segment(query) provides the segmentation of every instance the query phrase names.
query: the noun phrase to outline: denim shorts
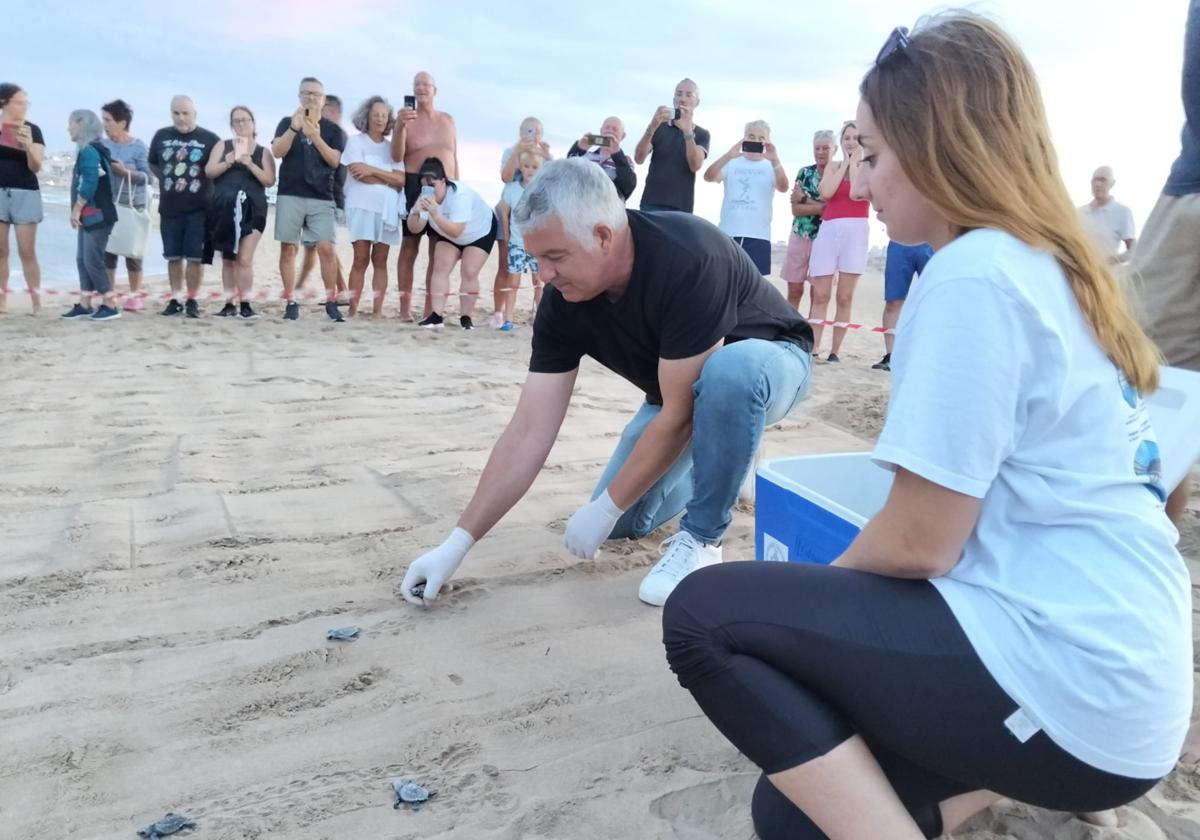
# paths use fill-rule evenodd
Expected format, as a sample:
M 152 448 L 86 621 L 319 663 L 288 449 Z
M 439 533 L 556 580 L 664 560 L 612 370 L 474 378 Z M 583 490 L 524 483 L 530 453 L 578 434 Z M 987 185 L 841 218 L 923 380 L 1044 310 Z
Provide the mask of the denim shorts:
M 0 188 L 0 223 L 18 225 L 40 223 L 43 219 L 43 210 L 42 199 L 40 190 L 33 190 L 9 188 Z
M 539 269 L 537 259 L 525 251 L 521 246 L 510 243 L 508 247 L 507 266 L 508 273 L 517 275 L 525 273 L 537 274 Z
M 167 262 L 181 260 L 198 263 L 203 262 L 205 256 L 207 212 L 202 209 L 181 215 L 161 216 L 160 221 L 160 228 L 163 245 L 163 255 Z

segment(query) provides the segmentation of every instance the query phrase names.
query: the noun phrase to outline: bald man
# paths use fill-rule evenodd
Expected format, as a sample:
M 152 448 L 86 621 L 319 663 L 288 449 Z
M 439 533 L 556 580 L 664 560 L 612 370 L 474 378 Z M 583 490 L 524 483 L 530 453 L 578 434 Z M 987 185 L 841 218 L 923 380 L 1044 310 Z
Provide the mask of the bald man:
M 1091 188 L 1093 199 L 1090 203 L 1079 208 L 1097 244 L 1110 262 L 1114 264 L 1127 261 L 1131 256 L 1135 243 L 1135 228 L 1132 214 L 1128 207 L 1116 201 L 1110 193 L 1115 182 L 1112 168 L 1108 166 L 1102 166 L 1095 170 L 1091 180 Z M 1120 249 L 1124 242 L 1124 252 Z
M 393 161 L 404 163 L 406 175 L 405 192 L 407 209 L 411 209 L 420 195 L 421 185 L 419 174 L 421 165 L 428 157 L 441 160 L 450 181 L 459 179 L 455 120 L 449 113 L 437 111 L 434 106 L 437 86 L 431 74 L 421 71 L 413 79 L 413 91 L 416 107 L 399 109 L 392 136 L 391 151 Z M 411 296 L 414 266 L 417 258 L 422 234 L 410 232 L 407 225 L 400 225 L 403 235 L 398 261 L 397 272 L 401 301 L 400 318 L 411 319 Z M 434 231 L 432 226 L 425 226 L 424 232 L 431 240 L 427 255 L 425 316 L 430 312 L 429 284 L 432 273 Z
M 710 132 L 694 123 L 694 111 L 700 104 L 699 88 L 693 80 L 685 78 L 676 85 L 672 107 L 662 106 L 657 109 L 635 150 L 635 162 L 642 165 L 649 156 L 650 164 L 640 206 L 643 211 L 670 210 L 692 213 L 694 205 L 694 191 L 696 176 L 708 154 L 710 143 Z
M 186 313 L 187 318 L 198 318 L 200 313 L 197 298 L 203 277 L 203 265 L 213 257 L 206 232 L 207 212 L 212 190 L 210 181 L 205 172 L 205 164 L 219 139 L 217 135 L 197 125 L 197 111 L 190 97 L 178 94 L 171 101 L 171 126 L 157 130 L 150 143 L 148 161 L 152 174 L 160 183 L 160 227 L 164 258 L 167 262 L 172 297 L 162 315 L 175 316 Z M 180 300 L 186 275 L 187 303 Z
M 635 189 L 637 184 L 637 177 L 631 161 L 620 147 L 626 136 L 623 121 L 615 116 L 610 116 L 604 121 L 598 134 L 585 133 L 568 151 L 567 157 L 583 157 L 598 164 L 613 182 L 622 200 L 626 201 Z

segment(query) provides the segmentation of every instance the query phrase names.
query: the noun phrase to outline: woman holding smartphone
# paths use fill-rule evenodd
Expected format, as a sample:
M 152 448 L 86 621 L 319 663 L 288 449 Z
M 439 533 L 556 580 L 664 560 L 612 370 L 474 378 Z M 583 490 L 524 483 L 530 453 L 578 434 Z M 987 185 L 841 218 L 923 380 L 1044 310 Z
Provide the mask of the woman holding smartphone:
M 7 312 L 10 248 L 9 228 L 15 226 L 15 239 L 25 281 L 30 294 L 33 314 L 40 312 L 40 270 L 36 255 L 36 227 L 43 219 L 42 199 L 37 175 L 43 164 L 45 147 L 41 128 L 25 120 L 30 105 L 27 93 L 16 84 L 0 82 L 0 313 Z
M 812 296 L 810 318 L 814 331 L 814 356 L 818 355 L 835 274 L 837 278 L 836 309 L 832 346 L 826 361 L 833 363 L 840 362 L 839 352 L 850 322 L 854 293 L 859 276 L 865 271 L 869 241 L 869 201 L 854 198 L 852 180 L 861 165 L 862 153 L 858 143 L 858 127 L 854 121 L 844 123 L 840 139 L 845 157 L 841 160 L 831 160 L 823 173 L 819 188 L 820 199 L 825 203 L 820 229 L 813 243 L 810 261 Z
M 214 146 L 205 170 L 207 176 L 213 180 L 213 195 L 209 211 L 209 222 L 214 250 L 222 253 L 222 281 L 227 301 L 218 316 L 254 320 L 258 318 L 250 303 L 253 286 L 253 260 L 255 251 L 265 229 L 268 207 L 265 190 L 276 182 L 275 158 L 256 142 L 256 125 L 253 113 L 246 106 L 236 106 L 231 110 L 230 119 L 233 137 Z
M 719 225 L 747 254 L 764 277 L 771 274 L 771 250 L 770 231 L 775 193 L 789 190 L 787 174 L 770 139 L 770 126 L 765 120 L 758 120 L 746 124 L 743 138 L 709 166 L 704 175 L 704 180 L 711 183 L 724 182 L 724 194 Z

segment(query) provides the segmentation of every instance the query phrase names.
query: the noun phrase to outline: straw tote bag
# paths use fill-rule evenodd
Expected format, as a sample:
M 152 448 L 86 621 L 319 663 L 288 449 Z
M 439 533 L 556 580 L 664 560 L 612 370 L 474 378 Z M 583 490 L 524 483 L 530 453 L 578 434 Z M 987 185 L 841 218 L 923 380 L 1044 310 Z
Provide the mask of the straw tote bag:
M 128 204 L 117 204 L 118 219 L 110 234 L 106 250 L 109 254 L 137 259 L 143 259 L 146 243 L 151 222 L 149 210 L 151 195 L 149 182 L 146 186 L 147 206 L 139 211 L 133 204 L 133 186 L 131 176 L 127 176 L 126 180 Z

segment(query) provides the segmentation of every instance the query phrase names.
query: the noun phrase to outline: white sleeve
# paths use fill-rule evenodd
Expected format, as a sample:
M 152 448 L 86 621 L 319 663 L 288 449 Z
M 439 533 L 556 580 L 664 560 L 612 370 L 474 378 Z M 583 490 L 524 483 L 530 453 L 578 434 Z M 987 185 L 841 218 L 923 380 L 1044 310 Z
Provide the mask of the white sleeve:
M 347 140 L 341 159 L 341 163 L 347 166 L 352 163 L 361 163 L 365 162 L 364 150 L 361 142 L 358 138 L 362 135 L 356 135 Z
M 472 203 L 469 196 L 464 194 L 459 189 L 455 189 L 447 203 L 449 207 L 444 206 L 442 211 L 449 221 L 456 222 L 469 222 L 471 219 Z
M 902 316 L 893 365 L 893 386 L 884 427 L 872 457 L 884 467 L 899 466 L 945 488 L 978 498 L 985 496 L 1003 461 L 1011 454 L 1024 427 L 1026 389 L 1036 366 L 1054 364 L 1036 328 L 1037 317 L 1026 304 L 987 278 L 953 277 L 928 287 L 909 301 Z
M 1123 209 L 1120 237 L 1123 240 L 1135 238 L 1135 225 L 1131 210 L 1125 206 Z

